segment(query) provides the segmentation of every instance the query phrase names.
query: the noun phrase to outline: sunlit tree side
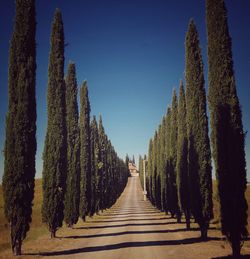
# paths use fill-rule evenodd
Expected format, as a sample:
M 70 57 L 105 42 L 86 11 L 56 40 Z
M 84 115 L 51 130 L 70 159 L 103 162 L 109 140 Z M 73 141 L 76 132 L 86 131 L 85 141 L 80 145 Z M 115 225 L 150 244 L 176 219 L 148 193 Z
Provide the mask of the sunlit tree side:
M 42 215 L 42 220 L 48 227 L 52 238 L 56 236 L 56 232 L 62 225 L 64 214 L 64 198 L 67 167 L 67 142 L 66 121 L 65 94 L 64 71 L 64 32 L 61 12 L 57 9 L 55 13 L 54 20 L 52 24 L 52 28 L 50 42 L 51 49 L 50 50 L 48 78 L 47 101 L 48 122 L 43 155 L 43 192 Z
M 77 88 L 76 73 L 75 64 L 69 63 L 68 70 L 65 82 L 66 86 L 66 115 L 67 137 L 67 172 L 66 189 L 65 198 L 64 205 L 65 203 L 64 214 L 64 219 L 66 223 L 70 228 L 72 225 L 77 223 L 79 216 L 80 185 L 80 140 L 78 119 L 79 115 L 78 115 L 77 92 Z
M 178 127 L 177 121 L 178 111 L 178 104 L 177 97 L 175 89 L 173 92 L 172 101 L 171 111 L 170 124 L 170 135 L 169 156 L 169 164 L 168 168 L 169 172 L 169 196 L 168 198 L 169 210 L 172 216 L 176 216 L 177 217 L 177 221 L 180 222 L 181 220 L 181 213 L 178 202 L 177 186 L 176 182 L 177 174 L 176 170 L 177 156 L 177 149 Z
M 80 89 L 80 118 L 79 122 L 80 134 L 80 194 L 79 213 L 81 218 L 85 221 L 85 216 L 89 213 L 90 209 L 91 193 L 91 160 L 90 137 L 90 113 L 91 109 L 88 94 L 88 88 L 87 83 L 88 82 L 84 81 L 82 86 Z
M 209 226 L 209 222 L 213 215 L 212 190 L 211 156 L 209 139 L 208 134 L 208 120 L 206 112 L 206 99 L 203 66 L 198 34 L 196 27 L 193 20 L 191 20 L 187 31 L 185 44 L 186 52 L 185 74 L 186 78 L 186 95 L 187 117 L 188 141 L 188 172 L 190 181 L 191 211 L 200 228 L 202 239 L 207 239 L 207 231 Z

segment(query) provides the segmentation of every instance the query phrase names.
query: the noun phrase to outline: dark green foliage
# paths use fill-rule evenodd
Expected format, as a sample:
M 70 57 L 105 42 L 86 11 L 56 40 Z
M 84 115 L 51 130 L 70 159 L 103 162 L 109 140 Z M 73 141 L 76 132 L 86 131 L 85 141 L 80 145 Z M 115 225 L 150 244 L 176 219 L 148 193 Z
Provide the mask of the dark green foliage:
M 4 208 L 5 215 L 10 225 L 11 231 L 11 244 L 13 253 L 17 255 L 21 255 L 21 249 L 22 243 L 26 236 L 31 221 L 32 207 L 32 202 L 34 195 L 35 160 L 36 148 L 36 110 L 35 87 L 36 65 L 36 51 L 35 34 L 36 30 L 35 9 L 35 1 L 31 0 L 16 0 L 16 14 L 13 35 L 10 43 L 9 62 L 9 76 L 8 80 L 9 96 L 8 110 L 6 118 L 6 135 L 4 152 L 5 160 L 4 165 L 3 186 Z
M 227 11 L 223 0 L 206 0 L 207 14 L 208 55 L 209 71 L 209 105 L 211 116 L 211 136 L 213 151 L 213 155 L 218 186 L 218 191 L 220 202 L 221 226 L 222 233 L 228 238 L 233 250 L 233 254 L 237 257 L 239 256 L 242 242 L 247 236 L 247 203 L 244 195 L 246 188 L 246 166 L 244 146 L 244 135 L 242 121 L 242 116 L 235 82 L 233 66 L 231 39 L 229 33 L 227 21 Z
M 89 101 L 87 84 L 86 80 L 80 90 L 80 105 L 81 103 L 80 112 L 80 196 L 79 213 L 82 219 L 85 220 L 85 216 L 89 213 L 90 209 L 91 193 L 91 160 L 90 137 L 90 105 Z
M 64 32 L 61 12 L 56 10 L 52 27 L 50 43 L 51 46 L 49 62 L 49 68 L 47 98 L 48 123 L 43 156 L 44 163 L 43 164 L 43 193 L 42 216 L 43 223 L 46 223 L 51 233 L 51 237 L 54 237 L 58 228 L 62 226 L 63 219 L 65 186 L 67 166 L 67 142 L 65 101 L 64 65 Z
M 166 136 L 166 125 L 167 127 L 166 119 L 168 117 L 164 116 L 162 122 L 159 126 L 158 131 L 155 132 L 154 138 L 150 140 L 149 147 L 148 156 L 148 160 L 146 164 L 146 182 L 147 196 L 154 206 L 163 211 L 167 211 L 167 170 L 166 172 L 167 165 L 167 161 L 166 150 L 167 152 L 166 143 L 167 143 Z M 143 168 L 142 157 L 140 167 Z M 142 172 L 143 174 L 143 169 L 141 169 Z M 143 177 L 142 178 L 143 181 Z
M 79 115 L 78 115 L 77 92 L 77 88 L 76 73 L 75 64 L 70 63 L 68 67 L 68 71 L 67 76 L 65 81 L 66 85 L 66 114 L 67 136 L 67 174 L 66 189 L 65 198 L 64 205 L 65 203 L 64 214 L 64 219 L 67 225 L 70 226 L 77 223 L 79 216 L 79 210 L 80 188 L 80 140 L 78 120 Z
M 90 212 L 89 210 L 90 216 L 92 216 L 99 211 L 100 205 L 100 168 L 101 170 L 100 163 L 101 163 L 99 140 L 98 128 L 95 116 L 94 116 L 93 120 L 92 120 L 90 125 L 91 129 L 90 141 L 91 153 L 91 201 Z
M 102 117 L 100 115 L 99 119 L 98 128 L 99 141 L 100 155 L 100 159 L 98 167 L 99 171 L 99 175 L 100 195 L 100 209 L 102 210 L 107 208 L 106 205 L 105 197 L 107 185 L 108 183 L 107 178 L 107 145 L 106 147 L 107 140 L 107 136 L 106 136 L 102 121 Z
M 178 202 L 177 187 L 176 182 L 177 172 L 176 174 L 177 154 L 177 148 L 178 126 L 177 120 L 178 112 L 178 104 L 177 99 L 176 92 L 174 89 L 173 93 L 172 102 L 171 112 L 170 127 L 170 144 L 168 164 L 169 182 L 169 210 L 172 216 L 176 214 L 177 220 L 179 223 L 181 219 L 181 214 Z
M 98 173 L 95 182 L 97 185 L 97 199 L 93 202 L 96 204 L 95 209 L 92 213 L 98 213 L 98 209 L 108 208 L 112 206 L 125 188 L 129 174 L 128 165 L 122 160 L 118 157 L 110 141 L 105 133 L 102 123 L 102 121 L 100 118 L 99 125 L 99 133 L 98 137 L 99 141 L 98 145 L 99 151 L 98 156 L 99 154 L 99 159 L 93 162 L 100 161 L 97 164 L 97 168 L 94 168 L 92 164 L 93 172 Z M 105 152 L 102 155 L 102 151 L 101 147 L 104 147 Z M 94 130 L 95 128 L 94 123 L 95 125 L 94 119 L 92 123 Z M 103 208 L 100 206 L 103 201 Z M 94 139 L 92 134 L 92 140 Z M 103 141 L 100 140 L 103 138 Z
M 155 131 L 155 132 L 152 144 L 151 164 L 152 168 L 151 167 L 152 181 L 152 202 L 155 207 L 156 205 L 156 194 L 157 190 L 156 189 L 157 171 L 156 155 L 157 137 L 157 131 Z
M 160 180 L 161 176 L 160 175 L 160 158 L 159 154 L 160 146 L 160 134 L 161 126 L 160 124 L 158 131 L 156 131 L 154 139 L 153 152 L 153 166 L 154 187 L 154 192 L 155 206 L 159 209 L 161 209 L 161 184 Z
M 147 176 L 148 180 L 147 179 L 148 185 L 148 190 L 147 188 L 148 193 L 148 197 L 150 201 L 154 204 L 153 199 L 153 176 L 152 171 L 153 165 L 152 167 L 153 159 L 153 141 L 151 138 L 149 143 L 148 158 L 148 172 Z
M 186 113 L 186 109 L 185 92 L 182 81 L 180 87 L 179 95 L 178 112 L 178 129 L 177 152 L 177 164 L 176 168 L 177 174 L 177 186 L 179 206 L 184 213 L 185 214 L 187 230 L 190 228 L 190 204 L 189 193 L 190 193 L 188 173 L 188 141 L 187 136 Z
M 114 194 L 115 186 L 112 185 L 114 181 L 114 173 L 113 175 L 114 169 L 114 162 L 113 157 L 114 159 L 114 153 L 113 155 L 114 150 L 110 141 L 111 140 L 107 140 L 106 147 L 107 145 L 107 172 L 108 180 L 106 196 L 107 203 L 106 203 L 108 208 L 109 207 L 113 205 L 115 201 L 115 198 L 113 194 Z M 127 167 L 128 169 L 128 164 Z
M 206 239 L 207 235 L 207 230 L 209 226 L 209 220 L 213 217 L 212 190 L 211 161 L 210 147 L 208 135 L 208 121 L 206 113 L 206 98 L 204 84 L 203 66 L 201 52 L 199 45 L 198 33 L 194 23 L 191 19 L 186 37 L 185 47 L 186 45 L 186 65 L 185 69 L 186 79 L 186 95 L 187 117 L 188 138 L 189 158 L 188 156 L 189 168 L 189 177 L 192 188 L 190 188 L 191 202 L 191 211 L 195 219 L 200 226 L 202 238 Z
M 166 156 L 165 152 L 166 138 L 166 132 L 165 134 L 166 128 L 166 118 L 164 115 L 162 122 L 159 134 L 160 136 L 159 158 L 159 169 L 160 173 L 161 191 L 161 209 L 162 211 L 166 211 L 166 178 Z
M 170 167 L 170 141 L 171 123 L 171 109 L 172 108 L 168 107 L 165 122 L 165 160 L 166 166 L 165 171 L 166 169 L 165 191 L 165 211 L 168 212 L 170 211 L 169 205 L 169 201 L 170 193 L 169 195 L 170 189 L 170 179 L 169 175 Z

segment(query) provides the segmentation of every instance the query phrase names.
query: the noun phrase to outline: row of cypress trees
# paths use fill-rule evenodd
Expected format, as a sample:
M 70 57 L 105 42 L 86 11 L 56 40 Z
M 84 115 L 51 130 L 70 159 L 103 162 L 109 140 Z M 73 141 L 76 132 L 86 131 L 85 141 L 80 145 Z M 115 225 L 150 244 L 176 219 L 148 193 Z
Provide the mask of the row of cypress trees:
M 208 134 L 208 122 L 206 112 L 206 102 L 204 84 L 204 80 L 202 75 L 194 73 L 192 65 L 194 60 L 191 56 L 198 51 L 200 54 L 199 45 L 193 44 L 194 48 L 189 49 L 189 43 L 194 41 L 198 44 L 197 32 L 193 21 L 191 21 L 187 35 L 186 42 L 186 49 L 189 60 L 186 64 L 186 92 L 181 81 L 178 100 L 175 89 L 173 92 L 172 103 L 155 133 L 154 138 L 150 140 L 148 158 L 146 182 L 149 200 L 162 211 L 169 212 L 172 217 L 176 216 L 177 222 L 181 222 L 181 214 L 185 214 L 187 229 L 190 229 L 190 218 L 192 214 L 201 229 L 201 238 L 206 239 L 209 222 L 213 215 L 212 204 L 212 187 L 210 150 Z M 141 156 L 139 160 L 140 172 L 142 167 Z M 201 58 L 196 60 L 201 65 Z M 197 80 L 190 80 L 189 75 L 191 78 Z M 196 34 L 192 34 L 195 30 Z M 188 37 L 192 35 L 196 37 Z
M 80 96 L 81 108 L 79 117 L 77 101 L 77 90 L 76 69 L 73 63 L 69 64 L 66 78 L 64 78 L 64 33 L 61 12 L 56 10 L 51 33 L 50 43 L 51 47 L 49 61 L 47 101 L 48 123 L 43 155 L 43 190 L 42 219 L 47 225 L 51 233 L 51 237 L 55 236 L 57 229 L 62 226 L 63 220 L 70 227 L 78 221 L 79 216 L 84 220 L 87 215 L 91 216 L 99 211 L 110 207 L 116 200 L 126 185 L 128 174 L 128 170 L 123 160 L 119 158 L 106 134 L 100 117 L 98 125 L 94 116 L 90 123 L 90 106 L 86 81 L 80 89 Z M 22 244 L 30 227 L 32 219 L 32 203 L 34 196 L 34 190 L 36 143 L 36 104 L 35 89 L 36 67 L 36 44 L 35 39 L 36 27 L 35 0 L 16 0 L 16 12 L 13 35 L 10 44 L 9 67 L 9 93 L 8 112 L 6 118 L 6 136 L 4 153 L 5 159 L 3 181 L 4 211 L 10 227 L 11 237 L 11 243 L 13 254 L 20 255 Z
M 69 227 L 77 223 L 79 216 L 85 221 L 86 216 L 92 216 L 96 213 L 113 205 L 117 198 L 123 190 L 126 184 L 128 175 L 128 169 L 123 160 L 118 157 L 112 145 L 105 132 L 102 122 L 101 115 L 97 124 L 95 115 L 91 121 L 90 115 L 91 109 L 88 94 L 87 81 L 84 82 L 80 90 L 80 115 L 78 114 L 77 95 L 77 84 L 75 64 L 69 63 L 66 79 L 64 81 L 64 36 L 62 16 L 60 11 L 56 10 L 51 33 L 51 47 L 49 63 L 49 79 L 47 96 L 48 110 L 48 123 L 43 156 L 44 163 L 43 170 L 43 192 L 42 219 L 47 225 L 52 237 L 55 237 L 56 231 L 63 225 L 63 219 Z
M 173 92 L 172 104 L 167 110 L 154 136 L 149 143 L 146 184 L 149 198 L 152 203 L 162 211 L 169 212 L 180 221 L 181 211 L 185 214 L 187 230 L 190 228 L 190 220 L 191 214 L 200 227 L 202 239 L 206 239 L 210 220 L 213 216 L 211 162 L 210 142 L 208 135 L 208 120 L 206 112 L 206 98 L 203 65 L 197 29 L 192 19 L 187 30 L 185 45 L 185 71 L 186 91 L 181 81 L 178 102 L 175 90 Z M 221 231 L 227 238 L 232 248 L 233 255 L 238 258 L 242 245 L 248 234 L 247 227 L 247 203 L 245 198 L 246 182 L 246 166 L 244 144 L 244 135 L 241 110 L 237 93 L 233 68 L 231 40 L 229 33 L 227 21 L 227 11 L 223 0 L 206 0 L 206 15 L 208 46 L 208 76 L 209 90 L 208 101 L 210 112 L 212 155 L 214 160 L 220 206 L 220 213 Z M 140 171 L 142 175 L 142 159 L 140 156 L 139 161 Z

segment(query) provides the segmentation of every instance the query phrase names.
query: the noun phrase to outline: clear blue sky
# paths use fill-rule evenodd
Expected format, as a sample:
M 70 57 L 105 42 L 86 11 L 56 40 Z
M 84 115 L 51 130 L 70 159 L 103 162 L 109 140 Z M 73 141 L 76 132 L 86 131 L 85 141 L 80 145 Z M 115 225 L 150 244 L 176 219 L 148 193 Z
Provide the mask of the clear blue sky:
M 38 116 L 37 125 L 37 172 L 36 177 L 41 177 L 42 165 L 42 154 L 47 122 L 46 107 L 47 73 L 49 50 L 49 41 L 51 25 L 55 8 L 60 8 L 62 12 L 65 30 L 65 39 L 68 44 L 65 53 L 65 72 L 69 61 L 76 62 L 78 83 L 80 85 L 84 79 L 88 80 L 92 113 L 96 115 L 102 114 L 105 128 L 107 133 L 119 155 L 123 158 L 127 152 L 131 156 L 147 153 L 149 139 L 152 137 L 171 99 L 172 89 L 179 86 L 179 82 L 184 76 L 184 41 L 189 19 L 193 16 L 199 31 L 205 69 L 207 75 L 207 67 L 205 13 L 205 0 L 191 0 L 187 1 L 179 0 L 170 1 L 164 0 L 84 0 L 61 1 L 57 0 L 41 0 L 36 2 L 37 20 L 37 112 Z M 249 16 L 250 0 L 227 0 L 229 26 L 233 44 L 233 55 L 238 93 L 242 107 L 244 130 L 250 131 L 250 20 Z M 0 2 L 0 47 L 1 51 L 0 68 L 1 91 L 0 98 L 0 146 L 3 151 L 5 134 L 5 116 L 7 109 L 7 79 L 9 42 L 12 33 L 15 7 L 14 0 Z M 246 137 L 246 155 L 248 171 L 248 177 L 250 181 L 250 133 Z M 0 155 L 0 179 L 3 173 L 3 153 Z

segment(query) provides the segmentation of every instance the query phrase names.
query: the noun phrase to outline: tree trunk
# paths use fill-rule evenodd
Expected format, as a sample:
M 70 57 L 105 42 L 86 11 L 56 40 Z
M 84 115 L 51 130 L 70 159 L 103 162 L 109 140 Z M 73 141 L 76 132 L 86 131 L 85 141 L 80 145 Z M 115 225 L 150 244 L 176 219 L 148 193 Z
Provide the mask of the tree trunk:
M 181 223 L 181 214 L 177 214 L 177 223 Z
M 201 239 L 204 241 L 208 240 L 207 239 L 207 227 L 205 226 L 200 226 L 201 235 Z
M 231 242 L 232 252 L 233 258 L 239 258 L 240 256 L 241 245 L 240 244 L 240 240 L 235 240 Z
M 16 256 L 20 256 L 21 254 L 21 248 L 22 242 L 19 240 L 17 240 L 13 246 L 13 254 Z
M 188 211 L 185 211 L 186 225 L 186 229 L 189 230 L 190 228 L 190 215 Z
M 54 239 L 56 236 L 56 230 L 52 229 L 54 230 L 51 230 L 51 239 Z

